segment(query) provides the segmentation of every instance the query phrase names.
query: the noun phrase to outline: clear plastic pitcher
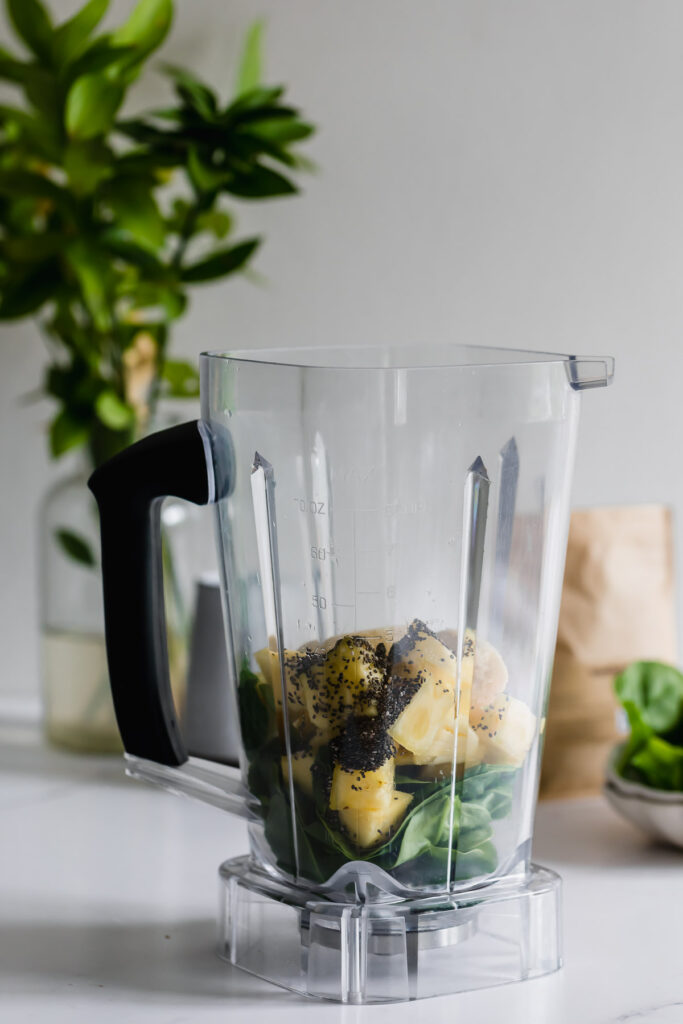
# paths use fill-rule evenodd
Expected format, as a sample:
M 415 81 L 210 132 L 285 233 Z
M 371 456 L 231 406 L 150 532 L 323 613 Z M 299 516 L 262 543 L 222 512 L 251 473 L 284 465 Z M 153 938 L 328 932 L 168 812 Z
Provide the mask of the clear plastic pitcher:
M 568 528 L 569 495 L 581 391 L 610 383 L 612 360 L 484 348 L 425 348 L 297 349 L 201 356 L 202 420 L 149 437 L 98 470 L 90 481 L 101 511 L 108 654 L 115 705 L 131 773 L 195 795 L 248 818 L 251 855 L 223 873 L 232 883 L 298 909 L 297 934 L 310 952 L 313 933 L 309 905 L 380 907 L 463 908 L 474 893 L 542 890 L 530 864 L 530 847 Z M 206 708 L 207 715 L 234 713 L 240 720 L 240 776 L 203 756 L 201 741 L 186 751 L 168 683 L 161 598 L 158 505 L 166 494 L 214 505 L 229 667 L 223 690 Z M 319 994 L 350 998 L 348 977 L 340 996 L 333 986 Z M 359 999 L 374 998 L 368 987 L 367 970 Z M 279 982 L 294 988 L 289 967 Z

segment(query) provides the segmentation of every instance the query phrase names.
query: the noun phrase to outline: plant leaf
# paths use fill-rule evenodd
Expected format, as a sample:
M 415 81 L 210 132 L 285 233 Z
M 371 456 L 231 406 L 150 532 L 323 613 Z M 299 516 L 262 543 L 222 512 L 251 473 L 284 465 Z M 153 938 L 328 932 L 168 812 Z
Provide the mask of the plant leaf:
M 124 86 L 109 80 L 101 73 L 94 73 L 78 77 L 68 92 L 65 110 L 65 123 L 67 131 L 73 139 L 87 139 L 106 134 L 111 128 L 116 114 L 123 100 L 125 93 Z
M 30 65 L 19 60 L 5 48 L 0 46 L 0 79 L 4 79 L 15 83 L 22 84 L 25 82 L 28 70 Z
M 211 119 L 217 114 L 217 99 L 214 93 L 202 82 L 185 69 L 171 65 L 164 65 L 163 71 L 173 79 L 183 100 L 203 117 Z
M 82 240 L 68 246 L 66 250 L 67 257 L 80 285 L 84 303 L 91 315 L 98 330 L 107 331 L 111 328 L 112 318 L 106 282 L 110 270 L 105 255 Z
M 69 19 L 60 25 L 54 33 L 53 47 L 56 60 L 62 66 L 71 62 L 84 51 L 91 34 L 105 15 L 109 5 L 109 0 L 91 0 Z
M 223 121 L 228 122 L 240 117 L 245 111 L 275 105 L 285 92 L 283 85 L 275 87 L 257 87 L 236 98 L 223 113 Z
M 177 360 L 166 360 L 163 367 L 162 376 L 167 385 L 165 392 L 169 397 L 186 398 L 199 396 L 199 374 L 197 368 L 189 362 Z
M 94 567 L 97 563 L 91 546 L 87 540 L 69 529 L 62 528 L 55 531 L 55 538 L 67 556 L 73 560 L 86 567 Z
M 249 122 L 240 132 L 248 134 L 260 139 L 281 144 L 286 144 L 302 140 L 310 136 L 315 130 L 313 126 L 299 120 L 295 117 L 281 118 L 267 118 L 261 121 Z
M 250 92 L 259 86 L 262 78 L 262 40 L 264 29 L 264 21 L 256 21 L 250 26 L 245 39 L 238 72 L 236 86 L 236 94 L 238 98 Z
M 196 146 L 189 148 L 187 159 L 187 171 L 191 182 L 199 192 L 216 192 L 227 183 L 228 176 L 223 168 L 216 169 L 202 159 Z
M 153 251 L 159 249 L 164 243 L 166 232 L 164 220 L 151 191 L 149 176 L 133 177 L 126 176 L 106 182 L 102 192 L 102 200 L 111 207 L 114 223 L 118 229 L 128 233 L 133 241 Z
M 45 7 L 37 0 L 7 0 L 7 11 L 12 24 L 18 36 L 35 55 L 50 68 L 53 62 L 52 43 L 53 29 Z
M 172 320 L 182 316 L 187 307 L 187 297 L 185 293 L 175 288 L 165 288 L 160 291 L 159 296 L 159 300 L 161 305 L 164 310 L 167 320 Z
M 42 158 L 49 163 L 58 163 L 61 158 L 61 141 L 55 125 L 47 122 L 44 116 L 4 105 L 0 105 L 0 123 L 7 129 L 10 125 L 18 135 L 19 140 L 30 148 L 31 154 Z
M 58 262 L 53 259 L 47 259 L 24 276 L 3 287 L 0 299 L 0 320 L 8 320 L 21 318 L 35 312 L 53 296 L 62 283 L 61 273 Z
M 211 281 L 231 274 L 242 268 L 249 260 L 261 242 L 259 238 L 247 240 L 232 247 L 217 251 L 202 260 L 184 268 L 181 273 L 181 280 L 187 283 L 197 283 Z
M 104 70 L 117 63 L 121 62 L 123 58 L 129 57 L 135 53 L 135 47 L 111 45 L 110 36 L 103 36 L 86 49 L 68 68 L 63 76 L 67 82 L 72 82 L 84 75 Z
M 131 425 L 134 420 L 134 410 L 120 398 L 113 389 L 106 389 L 99 394 L 95 402 L 95 411 L 98 418 L 105 426 L 114 431 L 120 431 Z
M 120 66 L 114 69 L 117 74 L 129 73 L 125 76 L 129 79 L 135 74 L 135 69 L 150 53 L 161 45 L 171 26 L 173 15 L 173 0 L 140 0 L 125 24 L 114 33 L 112 40 L 116 45 L 129 45 L 135 47 L 134 54 L 122 60 Z
M 225 190 L 242 198 L 257 199 L 296 194 L 298 190 L 295 185 L 282 175 L 275 171 L 259 164 L 255 164 L 246 173 L 233 175 L 225 186 Z
M 50 450 L 53 457 L 58 457 L 74 447 L 84 444 L 88 439 L 89 433 L 88 426 L 71 415 L 65 408 L 53 420 L 50 427 Z
M 231 231 L 233 224 L 233 219 L 226 211 L 215 209 L 201 213 L 196 219 L 196 223 L 198 231 L 205 231 L 209 232 L 219 239 L 225 238 Z
M 0 170 L 0 193 L 16 198 L 30 198 L 50 200 L 57 206 L 70 213 L 75 212 L 75 202 L 69 192 L 45 176 L 34 172 L 19 170 Z
M 55 74 L 36 62 L 27 66 L 27 71 L 23 85 L 25 94 L 30 103 L 50 122 L 49 126 L 53 131 L 61 127 L 63 99 L 63 93 L 59 82 Z
M 33 264 L 40 263 L 51 257 L 57 256 L 61 251 L 64 245 L 64 240 L 62 234 L 55 232 L 42 232 L 33 234 L 21 235 L 8 235 L 4 242 L 3 253 L 11 264 Z
M 107 178 L 113 171 L 114 157 L 112 151 L 99 139 L 72 139 L 66 146 L 63 152 L 63 166 L 73 190 L 79 195 L 91 194 L 103 180 Z
M 184 292 L 180 291 L 177 285 L 171 286 L 156 283 L 148 279 L 135 283 L 129 293 L 131 314 L 137 322 L 156 323 L 175 319 L 182 315 L 187 305 L 187 299 Z M 139 316 L 144 311 L 144 318 Z
M 126 231 L 115 228 L 111 228 L 101 234 L 99 238 L 103 246 L 115 256 L 145 271 L 146 276 L 158 280 L 164 278 L 168 273 L 166 267 L 154 254 L 149 248 L 140 245 L 131 239 Z

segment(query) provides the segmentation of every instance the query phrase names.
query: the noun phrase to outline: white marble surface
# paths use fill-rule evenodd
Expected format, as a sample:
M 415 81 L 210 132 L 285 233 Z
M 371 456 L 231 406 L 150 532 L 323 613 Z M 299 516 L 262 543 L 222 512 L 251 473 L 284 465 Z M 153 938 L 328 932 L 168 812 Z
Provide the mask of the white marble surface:
M 565 881 L 565 967 L 555 976 L 487 991 L 388 1006 L 345 1007 L 300 999 L 225 966 L 213 953 L 217 864 L 246 848 L 243 824 L 218 811 L 126 779 L 120 759 L 81 759 L 42 749 L 31 732 L 0 731 L 0 1021 L 16 1024 L 27 1022 L 197 1024 L 232 1021 L 310 1024 L 400 1021 L 482 1024 L 606 1024 L 612 1022 L 679 1024 L 683 1021 L 683 853 L 652 845 L 613 813 L 602 799 L 544 804 L 539 811 L 534 858 L 560 871 Z

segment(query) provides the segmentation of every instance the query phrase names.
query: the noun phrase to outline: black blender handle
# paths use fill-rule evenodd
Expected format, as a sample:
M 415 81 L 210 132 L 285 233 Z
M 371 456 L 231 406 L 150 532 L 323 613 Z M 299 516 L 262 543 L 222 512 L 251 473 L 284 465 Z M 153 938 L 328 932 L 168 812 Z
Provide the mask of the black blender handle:
M 163 499 L 171 495 L 202 506 L 216 500 L 210 438 L 206 424 L 196 420 L 152 434 L 114 456 L 91 475 L 88 484 L 99 505 L 107 659 L 116 716 L 124 747 L 128 753 L 174 767 L 188 760 L 179 729 L 170 686 L 163 591 L 160 512 Z

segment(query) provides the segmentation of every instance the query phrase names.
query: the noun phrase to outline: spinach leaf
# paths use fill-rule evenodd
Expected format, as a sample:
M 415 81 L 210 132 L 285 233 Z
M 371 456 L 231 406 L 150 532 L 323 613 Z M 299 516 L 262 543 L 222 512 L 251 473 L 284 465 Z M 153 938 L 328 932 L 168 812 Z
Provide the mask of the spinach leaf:
M 399 851 L 393 866 L 397 867 L 406 862 L 412 860 L 435 847 L 449 844 L 450 814 L 450 787 L 434 794 L 423 801 L 406 818 Z M 454 825 L 459 818 L 460 806 L 460 799 L 455 796 Z
M 476 801 L 481 802 L 487 809 L 492 819 L 496 820 L 506 817 L 512 810 L 514 784 L 517 777 L 517 768 L 512 766 L 481 764 L 467 771 L 459 787 L 463 804 L 468 805 Z
M 683 747 L 673 745 L 663 739 L 653 735 L 631 758 L 631 766 L 639 772 L 647 784 L 659 789 L 675 791 L 683 791 Z
M 632 663 L 626 670 L 616 677 L 614 684 L 617 696 L 623 705 L 628 701 L 635 705 L 643 722 L 657 734 L 664 734 L 676 728 L 683 718 L 683 674 L 672 666 L 656 662 L 643 662 Z
M 247 782 L 250 793 L 266 805 L 282 787 L 282 782 L 280 769 L 281 747 L 279 738 L 275 737 L 264 746 L 259 749 L 258 755 L 251 760 L 249 764 Z
M 630 727 L 630 735 L 622 747 L 615 766 L 617 772 L 626 778 L 656 788 L 671 791 L 683 791 L 683 674 L 671 666 L 653 662 L 636 662 L 615 678 L 615 691 L 627 714 Z
M 496 849 L 493 843 L 487 840 L 480 845 L 469 850 L 458 849 L 455 858 L 455 868 L 454 872 L 455 880 L 464 880 L 495 871 L 498 861 L 498 857 Z
M 418 886 L 443 883 L 448 869 L 448 847 L 432 847 L 417 859 L 400 866 L 393 873 L 397 879 L 405 884 Z M 498 861 L 497 852 L 493 843 L 487 841 L 471 850 L 463 851 L 459 849 L 453 851 L 451 862 L 451 875 L 453 880 L 462 881 L 495 871 Z
M 491 817 L 484 803 L 466 803 L 462 802 L 460 806 L 460 815 L 456 833 L 454 827 L 454 848 L 459 856 L 463 852 L 467 853 L 473 851 L 492 838 L 493 831 Z M 449 837 L 445 836 L 446 844 Z
M 336 833 L 322 820 L 317 817 L 309 819 L 312 803 L 304 798 L 301 807 L 297 806 L 294 818 L 296 830 L 299 871 L 301 875 L 315 882 L 324 882 L 349 860 L 357 858 L 340 833 Z M 274 796 L 265 810 L 264 828 L 265 836 L 275 856 L 279 867 L 291 874 L 296 876 L 296 862 L 293 837 L 291 805 L 286 793 L 281 789 Z
M 265 812 L 264 831 L 266 839 L 276 857 L 277 863 L 282 869 L 291 874 L 296 874 L 296 864 L 294 852 L 291 812 L 289 801 L 282 790 L 278 790 L 269 802 Z
M 259 677 L 250 670 L 245 659 L 240 672 L 240 679 L 238 689 L 238 705 L 242 739 L 247 755 L 251 759 L 251 755 L 268 740 L 270 720 L 269 710 L 261 698 L 260 692 L 261 688 Z
M 316 853 L 321 870 L 320 881 L 324 881 L 348 861 L 358 859 L 358 855 L 344 834 L 334 828 L 320 815 L 316 819 L 303 826 L 306 839 Z
M 649 741 L 653 734 L 653 729 L 643 721 L 639 708 L 633 701 L 623 700 L 623 706 L 627 714 L 631 731 L 628 739 L 622 747 L 616 766 L 617 772 L 625 777 L 632 777 L 636 781 L 640 781 L 639 776 L 630 774 L 629 769 L 633 756 Z

